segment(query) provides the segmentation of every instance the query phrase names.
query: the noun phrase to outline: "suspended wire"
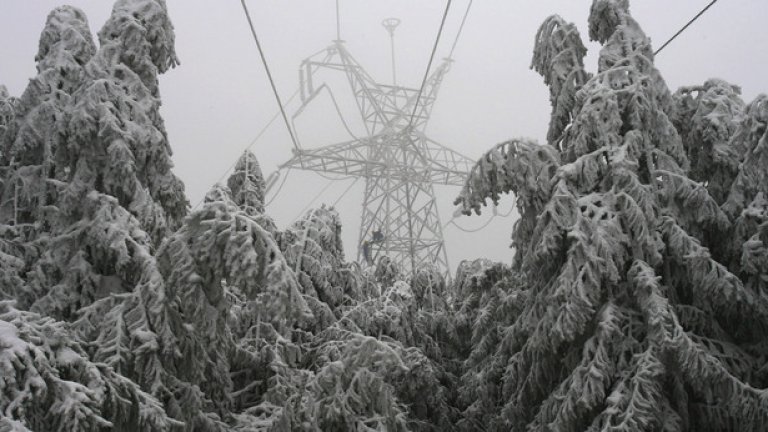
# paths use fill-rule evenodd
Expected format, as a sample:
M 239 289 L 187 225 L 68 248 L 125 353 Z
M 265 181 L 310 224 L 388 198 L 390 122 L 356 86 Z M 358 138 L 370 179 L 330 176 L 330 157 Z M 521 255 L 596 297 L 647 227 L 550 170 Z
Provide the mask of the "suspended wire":
M 358 181 L 361 178 L 357 177 L 359 178 L 355 178 L 355 179 L 340 196 L 336 200 L 332 205 L 332 207 L 335 207 L 341 200 L 351 189 Z
M 470 0 L 468 4 L 467 8 L 461 22 L 460 26 L 453 44 L 448 56 L 449 59 L 453 57 L 453 55 L 466 21 L 468 15 L 473 2 L 473 0 Z
M 661 52 L 665 48 L 681 34 L 691 25 L 716 3 L 719 0 L 713 0 L 695 16 L 690 20 L 676 33 L 659 48 L 654 52 L 654 56 Z
M 284 177 L 280 185 L 273 196 L 265 205 L 265 207 L 268 207 L 277 197 L 281 191 L 287 180 L 288 176 L 288 175 L 291 171 L 291 168 L 288 168 Z
M 513 206 L 506 214 L 498 215 L 499 217 L 504 218 L 509 217 L 515 210 L 515 208 Z
M 479 227 L 475 229 L 466 229 L 460 226 L 452 219 L 448 224 L 455 226 L 455 227 L 464 232 L 469 233 L 476 233 L 486 228 L 496 217 L 496 215 L 494 215 L 486 221 L 486 223 Z
M 448 222 L 443 225 L 443 229 L 449 225 L 452 225 L 464 232 L 469 233 L 476 233 L 486 228 L 494 219 L 498 217 L 503 218 L 508 218 L 515 210 L 514 206 L 505 214 L 494 214 L 481 226 L 477 228 L 473 229 L 467 229 L 462 227 L 455 222 L 457 218 L 456 216 L 452 217 Z
M 240 0 L 245 13 L 252 35 L 257 46 L 258 51 L 275 97 L 279 107 L 293 144 L 297 151 L 299 147 L 295 137 L 281 100 L 277 90 L 271 73 L 252 21 L 245 0 Z
M 336 14 L 336 24 L 337 36 L 337 40 L 341 40 L 340 31 L 341 26 L 340 21 L 339 0 L 336 0 L 335 4 Z
M 280 116 L 280 112 L 277 112 L 270 120 L 240 153 L 242 155 L 251 149 L 271 126 Z M 220 183 L 235 167 L 240 158 L 239 155 L 227 168 L 213 184 Z M 299 93 L 299 89 L 297 89 L 285 103 L 291 103 Z M 194 211 L 203 203 L 204 198 L 201 198 L 192 209 Z
M 357 178 L 356 176 L 352 175 L 334 177 L 325 175 L 318 171 L 315 174 L 327 180 L 334 181 L 338 181 L 347 180 L 353 178 Z
M 421 86 L 419 90 L 409 122 L 409 128 L 413 123 L 413 121 L 417 111 L 420 99 L 427 81 L 434 58 L 444 27 L 447 16 L 451 6 L 452 0 L 447 0 L 446 6 L 437 35 L 422 82 Z
M 329 181 L 315 196 L 299 213 L 292 221 L 291 224 L 292 224 L 302 216 L 317 200 L 330 186 L 334 184 L 334 181 Z

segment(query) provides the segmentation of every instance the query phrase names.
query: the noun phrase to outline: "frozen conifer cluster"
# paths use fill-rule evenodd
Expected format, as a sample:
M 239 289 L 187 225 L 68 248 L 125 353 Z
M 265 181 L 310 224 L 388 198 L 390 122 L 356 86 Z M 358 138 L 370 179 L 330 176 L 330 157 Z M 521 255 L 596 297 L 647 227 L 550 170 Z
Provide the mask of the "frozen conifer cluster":
M 281 231 L 265 211 L 265 180 L 255 155 L 245 152 L 226 183 L 214 186 L 198 209 L 190 212 L 181 181 L 173 174 L 170 147 L 160 114 L 159 75 L 177 65 L 173 28 L 164 0 L 118 0 L 95 43 L 84 12 L 66 5 L 52 10 L 44 26 L 37 55 L 37 72 L 22 95 L 14 98 L 0 85 L 0 431 L 678 431 L 764 431 L 768 419 L 768 96 L 744 104 L 738 87 L 718 79 L 670 92 L 656 67 L 651 42 L 630 14 L 628 0 L 593 0 L 588 26 L 590 38 L 603 46 L 593 74 L 584 65 L 585 48 L 576 26 L 555 15 L 546 20 L 536 35 L 532 67 L 550 88 L 551 118 L 546 145 L 518 138 L 494 146 L 478 161 L 456 202 L 468 215 L 512 192 L 521 217 L 512 229 L 514 256 L 511 265 L 483 260 L 462 262 L 450 280 L 430 265 L 406 274 L 385 257 L 368 269 L 344 259 L 339 214 L 323 205 Z

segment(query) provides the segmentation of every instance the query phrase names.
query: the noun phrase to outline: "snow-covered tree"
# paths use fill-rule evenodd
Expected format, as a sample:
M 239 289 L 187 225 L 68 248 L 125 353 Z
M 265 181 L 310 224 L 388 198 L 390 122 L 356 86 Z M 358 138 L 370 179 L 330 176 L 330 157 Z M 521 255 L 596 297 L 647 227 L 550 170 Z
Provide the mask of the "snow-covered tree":
M 687 177 L 688 160 L 685 148 L 671 118 L 675 111 L 672 97 L 654 65 L 650 41 L 631 17 L 627 0 L 594 0 L 590 16 L 590 38 L 602 43 L 598 71 L 577 94 L 574 115 L 560 142 L 560 163 L 531 177 L 518 174 L 500 175 L 510 163 L 489 153 L 480 163 L 499 159 L 498 168 L 475 169 L 459 200 L 467 213 L 487 197 L 540 184 L 548 188 L 538 194 L 544 198 L 520 265 L 529 294 L 515 322 L 505 329 L 494 360 L 504 364 L 501 391 L 504 408 L 490 424 L 493 430 L 699 430 L 760 430 L 765 425 L 768 402 L 755 354 L 744 350 L 762 340 L 768 321 L 768 300 L 744 285 L 743 281 L 715 259 L 696 237 L 703 232 L 726 232 L 730 222 L 705 187 Z
M 62 124 L 71 100 L 71 95 L 85 80 L 84 66 L 96 51 L 86 18 L 82 10 L 69 6 L 56 7 L 49 15 L 39 41 L 39 48 L 36 58 L 38 75 L 32 79 L 16 105 L 14 115 L 10 119 L 4 141 L 4 159 L 8 161 L 8 171 L 5 184 L 0 193 L 0 222 L 29 225 L 34 236 L 46 219 L 43 210 L 55 200 L 56 186 L 50 179 L 62 178 L 64 173 L 56 173 L 54 154 L 63 141 Z
M 65 57 L 64 65 L 81 74 L 79 85 L 69 97 L 62 116 L 44 137 L 59 137 L 55 146 L 56 196 L 45 208 L 45 246 L 30 273 L 29 280 L 38 311 L 70 320 L 78 310 L 99 298 L 113 293 L 130 292 L 140 283 L 141 272 L 126 270 L 126 264 L 150 254 L 187 209 L 181 183 L 170 171 L 170 152 L 158 110 L 157 75 L 176 63 L 173 51 L 173 35 L 164 2 L 152 0 L 121 1 L 116 2 L 112 15 L 100 33 L 101 47 L 87 63 L 88 45 L 83 35 L 88 32 L 82 12 L 64 8 L 52 14 L 41 39 L 40 68 L 56 63 L 56 57 Z M 123 239 L 131 239 L 133 245 L 114 243 Z M 64 26 L 65 18 L 71 18 L 75 24 Z M 67 87 L 77 87 L 76 81 L 68 81 Z M 20 133 L 16 142 L 26 142 Z
M 755 295 L 764 296 L 768 291 L 768 112 L 768 96 L 760 95 L 746 108 L 744 118 L 739 124 L 731 140 L 731 145 L 740 157 L 739 170 L 731 186 L 727 200 L 723 205 L 723 209 L 734 221 L 729 241 L 724 242 L 731 268 L 741 273 L 746 280 L 746 284 Z
M 91 171 L 89 188 L 113 196 L 141 222 L 143 229 L 151 235 L 156 246 L 171 229 L 176 228 L 186 213 L 187 205 L 182 182 L 172 174 L 171 150 L 159 111 L 160 102 L 157 76 L 177 64 L 174 48 L 174 32 L 163 0 L 120 0 L 115 3 L 111 16 L 99 33 L 100 48 L 86 66 L 86 81 L 74 94 L 65 130 L 67 137 L 66 145 L 58 147 L 57 162 L 68 168 L 70 180 L 78 177 L 78 170 L 85 166 Z
M 6 138 L 5 137 L 15 118 L 15 113 L 18 102 L 16 98 L 10 96 L 5 85 L 0 84 L 0 168 L 5 168 L 8 163 L 6 155 L 7 152 L 5 143 Z
M 264 213 L 265 197 L 266 184 L 257 158 L 250 151 L 246 151 L 240 158 L 235 166 L 234 172 L 229 178 L 227 184 L 231 191 L 235 203 L 250 214 L 254 215 Z
M 56 430 L 99 431 L 107 429 L 119 430 L 169 431 L 180 424 L 167 416 L 160 402 L 105 364 L 90 361 L 86 351 L 64 324 L 36 314 L 15 309 L 10 301 L 1 301 L 0 306 L 0 373 L 3 377 L 0 383 L 0 430 L 13 431 L 51 431 Z
M 550 102 L 552 106 L 552 111 L 547 139 L 550 144 L 557 146 L 567 125 L 571 122 L 575 105 L 576 93 L 590 77 L 584 68 L 583 59 L 587 51 L 574 24 L 568 23 L 559 16 L 553 15 L 546 19 L 539 29 L 536 35 L 533 61 L 530 67 L 543 76 L 550 90 Z
M 297 221 L 280 234 L 280 245 L 287 260 L 296 273 L 305 292 L 325 303 L 333 310 L 343 304 L 349 304 L 353 301 L 364 299 L 365 282 L 360 272 L 360 268 L 344 262 L 344 254 L 341 236 L 341 224 L 339 215 L 334 209 L 323 206 L 309 212 L 307 216 Z
M 513 323 L 519 314 L 527 298 L 527 293 L 523 289 L 520 276 L 502 264 L 494 264 L 486 260 L 461 263 L 457 272 L 456 289 L 460 293 L 456 300 L 455 314 L 456 338 L 462 342 L 460 349 L 462 358 L 460 386 L 457 390 L 459 405 L 463 412 L 459 424 L 462 430 L 475 430 L 497 414 L 504 404 L 500 389 L 501 381 L 506 365 L 504 357 L 497 354 L 504 330 Z
M 693 180 L 705 183 L 708 191 L 719 205 L 724 202 L 739 168 L 740 157 L 735 148 L 730 145 L 730 139 L 734 134 L 745 106 L 740 97 L 740 88 L 718 79 L 712 79 L 699 86 L 684 87 L 675 92 L 676 115 L 673 120 L 677 129 L 680 133 L 691 166 L 688 176 Z

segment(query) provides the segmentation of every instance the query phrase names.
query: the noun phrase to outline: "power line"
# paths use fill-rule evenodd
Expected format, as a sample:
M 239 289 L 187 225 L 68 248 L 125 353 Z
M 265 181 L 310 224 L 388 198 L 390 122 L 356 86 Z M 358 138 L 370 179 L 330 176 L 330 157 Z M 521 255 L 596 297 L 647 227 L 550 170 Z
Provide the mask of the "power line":
M 427 81 L 428 77 L 438 45 L 444 26 L 452 1 L 453 0 L 447 0 L 446 6 L 437 35 L 423 79 L 421 86 L 419 90 L 409 122 L 409 125 L 412 125 L 414 118 L 418 108 L 419 101 Z
M 329 181 L 315 196 L 299 213 L 293 220 L 291 223 L 292 224 L 302 216 L 317 200 L 330 186 L 334 184 L 334 181 Z
M 699 18 L 719 0 L 713 0 L 704 8 L 696 15 L 689 21 L 676 33 L 668 40 L 658 49 L 654 52 L 654 56 L 660 52 L 666 47 L 681 34 L 692 24 Z
M 351 189 L 358 181 L 361 178 L 357 177 L 337 199 L 332 205 L 332 207 L 335 207 L 341 200 Z
M 476 233 L 486 228 L 496 217 L 496 215 L 494 215 L 486 221 L 486 223 L 479 227 L 475 229 L 466 229 L 460 226 L 456 223 L 455 223 L 453 219 L 447 223 L 454 226 L 460 230 L 466 233 Z
M 241 155 L 248 151 L 253 147 L 280 115 L 278 111 L 270 120 L 240 153 Z M 219 183 L 233 170 L 240 158 L 239 155 L 227 168 L 213 184 Z M 291 103 L 299 93 L 299 89 L 297 89 L 286 102 Z M 203 203 L 204 198 L 201 198 L 192 209 L 194 211 Z
M 257 35 L 251 18 L 245 0 L 240 0 L 245 13 L 251 32 L 257 46 L 258 51 L 263 64 L 272 89 L 278 104 L 286 126 L 288 130 L 291 139 L 296 150 L 300 150 L 298 144 L 285 111 L 277 90 L 267 62 Z
M 514 206 L 505 214 L 499 214 L 495 213 L 481 226 L 477 228 L 473 229 L 467 229 L 462 227 L 455 222 L 457 218 L 456 216 L 452 217 L 443 227 L 444 228 L 449 225 L 453 225 L 458 229 L 466 233 L 476 233 L 486 228 L 494 219 L 498 217 L 503 218 L 508 218 L 515 210 Z
M 277 197 L 281 191 L 287 180 L 288 175 L 291 171 L 291 170 L 290 166 L 287 170 L 285 175 L 280 185 L 273 196 L 265 205 L 265 207 L 268 207 Z
M 473 0 L 470 0 L 468 4 L 467 8 L 461 22 L 460 26 L 453 44 L 448 56 L 448 58 L 452 58 L 459 39 L 464 27 L 465 23 L 473 2 Z

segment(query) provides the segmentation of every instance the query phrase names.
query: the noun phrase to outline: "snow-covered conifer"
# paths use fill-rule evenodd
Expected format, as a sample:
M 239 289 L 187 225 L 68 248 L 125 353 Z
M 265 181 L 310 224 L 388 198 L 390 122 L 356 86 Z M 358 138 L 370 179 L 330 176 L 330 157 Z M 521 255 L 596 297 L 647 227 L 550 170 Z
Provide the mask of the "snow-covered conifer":
M 163 0 L 119 0 L 115 4 L 110 18 L 99 33 L 100 48 L 86 66 L 86 81 L 74 95 L 66 125 L 67 143 L 59 148 L 57 162 L 69 167 L 70 179 L 76 177 L 82 160 L 92 172 L 89 187 L 117 198 L 120 204 L 136 216 L 157 245 L 169 231 L 177 227 L 186 213 L 187 205 L 183 185 L 172 172 L 171 150 L 159 111 L 160 102 L 157 76 L 179 63 L 175 57 L 173 28 Z
M 15 309 L 10 301 L 2 301 L 0 305 L 0 373 L 4 377 L 0 382 L 0 429 L 16 431 L 49 431 L 57 430 L 100 431 L 106 428 L 121 430 L 168 431 L 181 424 L 168 417 L 159 401 L 139 388 L 136 384 L 102 363 L 92 362 L 84 349 L 62 323 L 36 314 Z
M 573 23 L 568 23 L 556 14 L 546 19 L 539 29 L 536 35 L 533 61 L 530 67 L 543 76 L 550 90 L 550 102 L 552 106 L 552 111 L 547 139 L 550 144 L 557 146 L 565 128 L 572 121 L 576 93 L 590 76 L 584 69 L 583 59 L 587 52 L 576 27 Z
M 766 419 L 768 400 L 757 375 L 756 358 L 744 348 L 759 341 L 768 323 L 768 301 L 745 287 L 743 281 L 715 259 L 696 237 L 702 232 L 726 232 L 730 222 L 705 187 L 687 177 L 688 157 L 671 119 L 675 109 L 672 98 L 654 63 L 650 41 L 631 17 L 627 0 L 594 0 L 590 16 L 590 37 L 602 43 L 598 71 L 577 93 L 575 114 L 562 137 L 560 163 L 554 173 L 533 177 L 538 183 L 510 173 L 500 181 L 496 169 L 474 171 L 460 199 L 466 212 L 499 191 L 524 188 L 530 184 L 543 184 L 545 201 L 536 216 L 529 245 L 521 266 L 530 295 L 516 320 L 505 331 L 496 354 L 505 366 L 500 393 L 505 407 L 492 424 L 497 429 L 528 430 L 686 430 L 760 430 Z M 712 394 L 728 396 L 712 406 Z
M 682 87 L 673 95 L 676 103 L 676 114 L 673 120 L 677 129 L 681 136 L 690 164 L 689 177 L 696 181 L 705 183 L 708 191 L 718 204 L 724 203 L 732 183 L 737 174 L 741 158 L 730 144 L 731 137 L 735 132 L 742 113 L 745 107 L 740 97 L 740 88 L 721 80 L 712 79 L 699 86 Z
M 234 172 L 229 178 L 227 184 L 231 191 L 235 203 L 249 213 L 253 215 L 264 213 L 265 197 L 265 181 L 260 166 L 256 157 L 250 151 L 246 151 L 237 162 L 235 166 Z
M 731 147 L 735 149 L 742 162 L 739 166 L 739 170 L 729 192 L 727 201 L 723 205 L 724 210 L 734 221 L 730 241 L 725 242 L 731 268 L 742 273 L 750 290 L 758 295 L 764 296 L 768 291 L 768 102 L 768 96 L 761 95 L 748 105 L 744 116 L 731 140 Z
M 63 145 L 62 123 L 71 103 L 71 95 L 84 81 L 84 64 L 90 60 L 95 51 L 93 40 L 85 15 L 81 10 L 70 6 L 59 6 L 49 14 L 42 32 L 36 57 L 38 75 L 32 79 L 16 105 L 14 115 L 9 122 L 7 133 L 4 138 L 4 157 L 9 166 L 5 184 L 0 194 L 0 222 L 43 226 L 46 217 L 40 212 L 55 200 L 56 186 L 49 180 L 63 177 L 62 173 L 57 173 L 54 157 L 57 147 Z M 26 231 L 40 231 L 39 227 Z
M 341 226 L 339 214 L 332 208 L 323 206 L 311 211 L 304 217 L 280 234 L 280 244 L 286 259 L 298 276 L 304 291 L 325 303 L 333 310 L 342 304 L 358 299 L 361 295 L 358 284 L 359 280 L 354 273 L 355 269 L 344 263 L 344 253 L 341 238 Z

